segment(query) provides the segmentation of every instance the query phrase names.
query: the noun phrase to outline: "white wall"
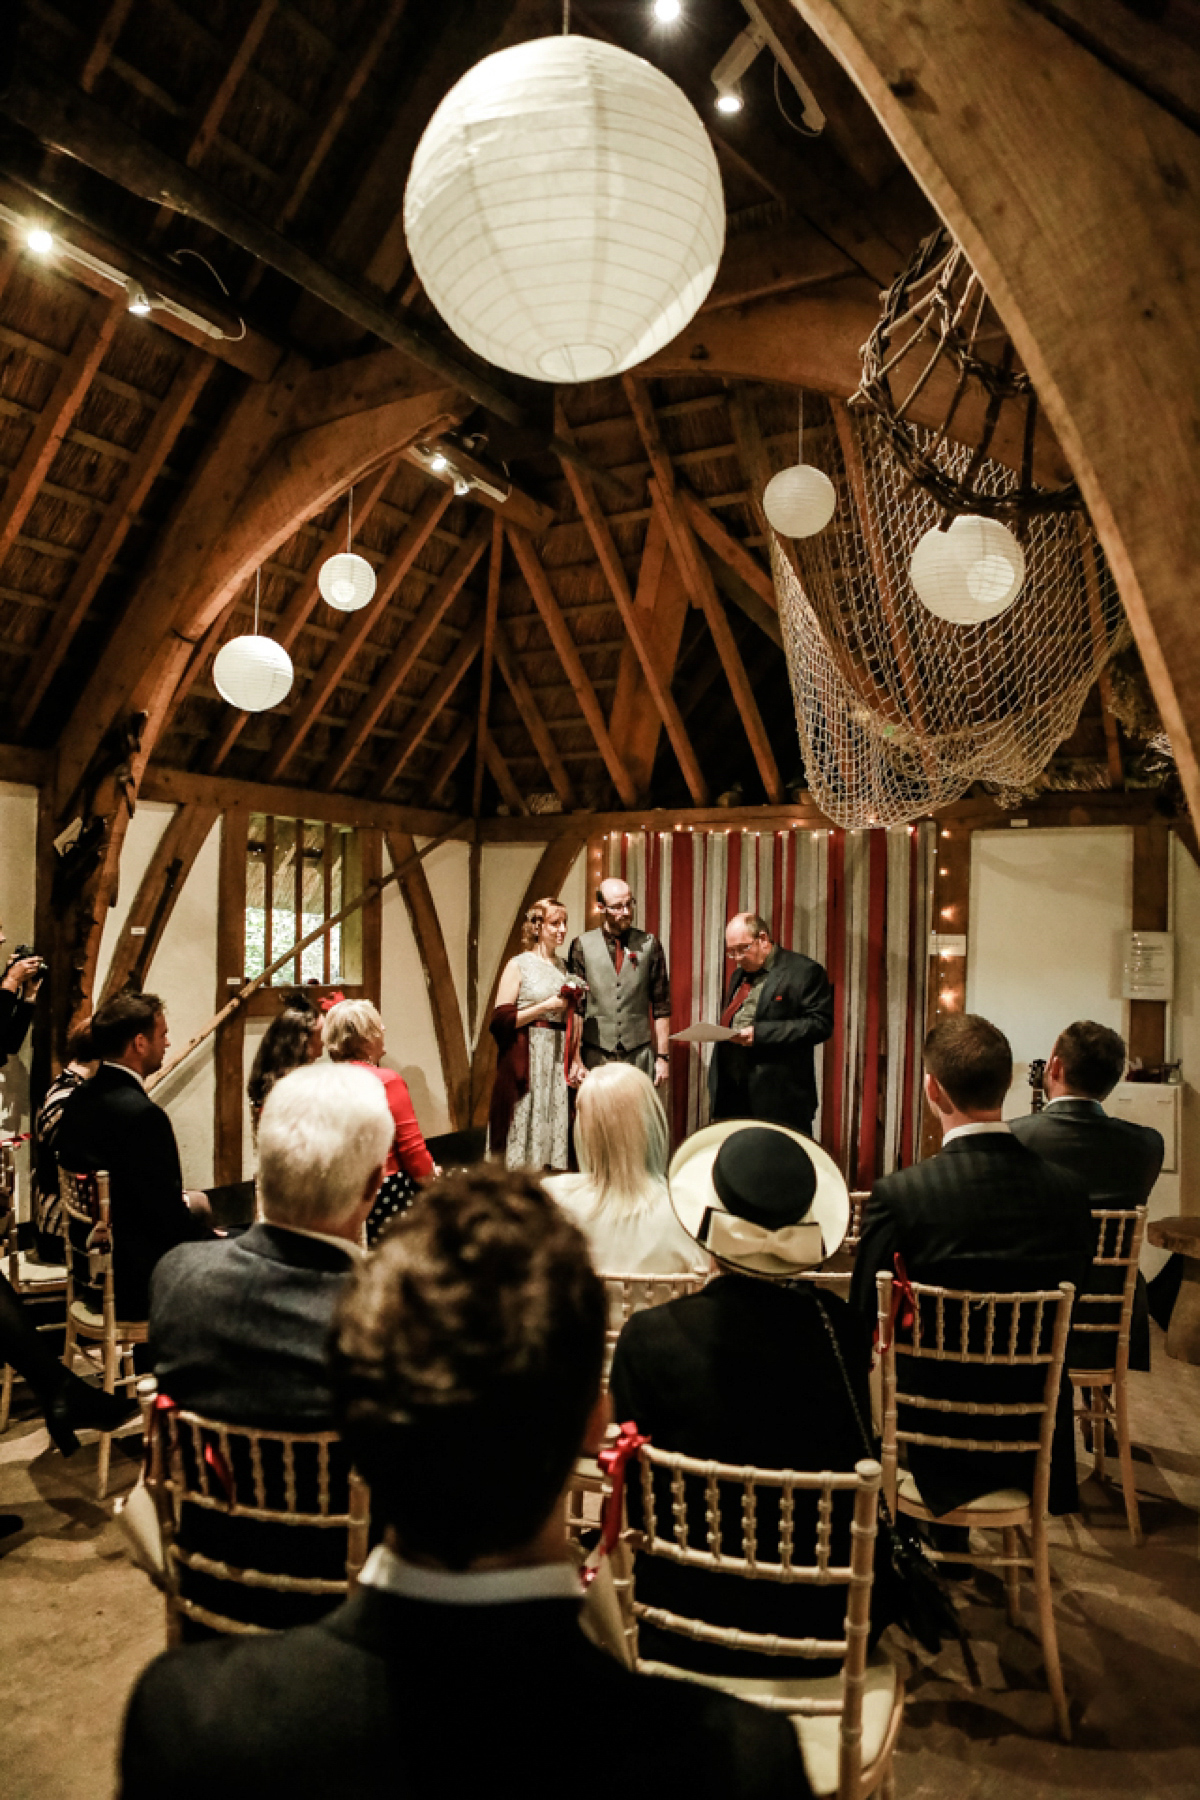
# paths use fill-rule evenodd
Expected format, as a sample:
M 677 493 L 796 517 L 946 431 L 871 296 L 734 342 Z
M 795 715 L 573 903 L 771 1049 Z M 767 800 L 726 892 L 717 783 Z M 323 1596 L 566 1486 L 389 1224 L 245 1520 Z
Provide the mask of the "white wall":
M 1031 1059 L 1048 1056 L 1059 1029 L 1077 1018 L 1090 1018 L 1126 1034 L 1128 1008 L 1121 998 L 1121 935 L 1129 926 L 1132 891 L 1133 832 L 1129 827 L 1050 829 L 1032 828 L 974 832 L 972 842 L 966 1008 L 990 1019 L 1008 1035 L 1014 1052 L 1014 1082 L 1005 1111 L 1011 1115 L 1029 1110 L 1028 1065 Z
M 18 944 L 34 944 L 35 876 L 37 789 L 0 781 L 0 918 L 7 941 L 0 951 L 0 967 Z M 0 1073 L 0 1129 L 6 1134 L 21 1134 L 29 1130 L 29 1074 L 32 1047 L 28 1038 L 18 1057 L 10 1057 Z M 24 1213 L 28 1192 L 28 1146 L 22 1146 L 17 1155 L 19 1191 Z
M 433 1019 L 421 961 L 407 910 L 397 883 L 392 885 L 382 895 L 381 1011 L 387 1030 L 388 1049 L 383 1064 L 402 1073 L 409 1087 L 417 1119 L 426 1138 L 451 1130 L 449 1110 Z M 424 865 L 431 874 L 431 889 L 443 927 L 459 1000 L 465 992 L 468 887 L 466 857 L 443 858 L 444 851 L 467 849 L 455 843 L 436 850 Z M 392 866 L 385 841 L 384 873 L 390 873 Z

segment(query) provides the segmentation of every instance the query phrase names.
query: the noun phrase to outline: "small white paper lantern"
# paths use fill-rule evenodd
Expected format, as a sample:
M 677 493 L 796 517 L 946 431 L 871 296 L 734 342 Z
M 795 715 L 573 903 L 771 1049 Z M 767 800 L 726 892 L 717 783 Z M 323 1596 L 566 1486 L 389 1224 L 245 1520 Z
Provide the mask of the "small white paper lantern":
M 293 685 L 293 666 L 287 651 L 272 639 L 261 635 L 244 635 L 230 640 L 218 651 L 213 664 L 213 679 L 219 693 L 230 704 L 248 712 L 261 712 L 274 706 L 287 695 Z
M 978 625 L 1002 614 L 1017 598 L 1025 577 L 1025 554 L 1015 535 L 1001 522 L 973 514 L 956 517 L 945 533 L 936 527 L 925 533 L 915 549 L 909 569 L 914 588 L 925 607 L 939 618 L 961 625 Z
M 318 576 L 318 585 L 323 598 L 336 609 L 348 612 L 358 610 L 367 605 L 376 591 L 376 576 L 371 564 L 364 558 L 352 552 L 342 552 L 331 557 L 321 566 Z
M 825 473 L 811 465 L 799 464 L 778 472 L 768 484 L 763 495 L 763 506 L 769 522 L 778 533 L 793 538 L 815 535 L 828 524 L 836 508 L 837 498 L 835 486 Z
M 574 383 L 614 375 L 641 362 L 679 334 L 701 305 L 715 277 L 724 242 L 724 200 L 715 154 L 702 120 L 680 89 L 663 72 L 621 48 L 588 37 L 563 35 L 526 42 L 488 56 L 460 80 L 440 104 L 417 147 L 406 187 L 404 221 L 408 248 L 427 295 L 447 324 L 469 347 L 497 366 L 537 380 Z

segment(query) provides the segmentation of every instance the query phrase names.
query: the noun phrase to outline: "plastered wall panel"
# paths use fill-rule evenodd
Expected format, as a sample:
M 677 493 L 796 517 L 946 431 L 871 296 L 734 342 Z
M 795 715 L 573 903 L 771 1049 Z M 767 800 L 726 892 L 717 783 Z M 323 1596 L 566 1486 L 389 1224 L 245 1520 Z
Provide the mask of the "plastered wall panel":
M 421 961 L 407 911 L 397 883 L 382 893 L 382 944 L 381 1009 L 387 1031 L 387 1052 L 383 1063 L 403 1074 L 409 1086 L 417 1118 L 426 1137 L 450 1131 L 450 1119 L 439 1051 Z M 441 871 L 434 899 L 446 932 L 447 920 L 442 914 L 442 895 L 446 896 L 450 925 L 463 912 L 461 967 L 464 987 L 466 942 L 465 915 L 467 880 L 464 858 L 461 877 L 461 893 L 453 894 L 449 872 Z M 392 868 L 384 845 L 385 874 Z M 453 968 L 454 956 L 447 931 L 447 942 Z M 442 853 L 439 849 L 428 861 L 433 864 Z
M 467 950 L 469 923 L 469 845 L 455 840 L 442 845 L 424 860 L 423 867 L 441 926 L 464 1027 L 466 1032 Z M 416 848 L 421 849 L 428 839 L 415 839 Z
M 117 898 L 106 915 L 102 933 L 94 992 L 97 997 L 103 992 L 117 943 L 125 929 L 126 921 L 144 875 L 176 808 L 170 803 L 140 802 L 128 826 L 121 852 Z
M 480 1030 L 486 1029 L 487 1021 L 481 1015 L 494 982 L 516 912 L 544 848 L 543 844 L 498 843 L 484 845 L 481 853 L 479 965 Z
M 206 1025 L 213 1014 L 216 977 L 218 884 L 220 830 L 217 823 L 209 834 L 176 901 L 149 973 L 147 985 L 165 1001 L 173 1051 L 179 1049 Z M 186 1186 L 207 1187 L 213 1183 L 214 1049 L 210 1038 L 155 1095 L 173 1120 Z M 127 883 L 124 865 L 122 872 L 122 904 L 127 907 L 136 891 L 139 877 Z

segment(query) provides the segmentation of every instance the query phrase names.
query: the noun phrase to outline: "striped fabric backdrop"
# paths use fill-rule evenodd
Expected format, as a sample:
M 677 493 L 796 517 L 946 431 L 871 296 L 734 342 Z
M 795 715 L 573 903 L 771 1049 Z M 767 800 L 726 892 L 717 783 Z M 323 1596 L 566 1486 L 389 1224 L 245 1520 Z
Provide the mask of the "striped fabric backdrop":
M 925 824 L 883 831 L 788 830 L 756 832 L 707 828 L 669 832 L 609 833 L 603 844 L 603 873 L 626 879 L 638 900 L 638 922 L 664 943 L 671 977 L 673 1032 L 702 1019 L 717 1021 L 730 966 L 723 950 L 726 923 L 739 910 L 757 911 L 769 922 L 776 942 L 814 958 L 826 967 L 835 990 L 835 1031 L 816 1063 L 820 1098 L 816 1134 L 843 1168 L 852 1186 L 870 1186 L 875 1175 L 912 1161 L 920 1139 L 920 1043 L 925 1019 L 935 828 Z M 708 1121 L 708 1046 L 672 1045 L 670 1105 L 676 1143 Z

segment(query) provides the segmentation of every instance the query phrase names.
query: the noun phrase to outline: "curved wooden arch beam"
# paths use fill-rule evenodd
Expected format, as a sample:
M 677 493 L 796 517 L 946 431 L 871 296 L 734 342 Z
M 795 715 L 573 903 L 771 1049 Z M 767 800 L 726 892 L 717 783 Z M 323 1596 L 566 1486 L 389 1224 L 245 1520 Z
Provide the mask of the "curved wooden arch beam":
M 60 809 L 69 801 L 111 725 L 135 712 L 148 715 L 134 770 L 135 785 L 158 738 L 176 686 L 196 644 L 258 565 L 300 526 L 358 480 L 412 441 L 457 422 L 471 404 L 457 389 L 427 387 L 423 370 L 397 380 L 391 401 L 347 413 L 299 432 L 290 430 L 291 408 L 298 389 L 303 393 L 305 368 L 291 363 L 274 382 L 249 388 L 230 410 L 155 551 L 66 726 L 59 744 L 56 795 Z
M 410 920 L 428 992 L 430 1008 L 439 1049 L 452 1129 L 461 1130 L 469 1124 L 471 1068 L 461 1011 L 445 941 L 425 869 L 418 862 L 398 883 Z M 393 868 L 400 869 L 418 854 L 413 836 L 389 830 L 386 839 Z
M 1193 817 L 1200 816 L 1200 637 L 1195 628 L 1197 570 L 1200 566 L 1200 469 L 1195 455 L 1200 376 L 1195 354 L 1195 320 L 1200 308 L 1200 142 L 1187 127 L 1022 0 L 912 0 L 902 9 L 878 6 L 877 0 L 793 0 L 798 9 L 855 78 L 908 165 L 968 254 L 1010 332 L 1071 463 L 1118 585 L 1175 754 Z
M 859 277 L 819 295 L 799 291 L 697 316 L 672 343 L 637 368 L 639 377 L 674 374 L 720 376 L 732 380 L 792 385 L 845 400 L 857 390 L 861 372 L 860 349 L 879 320 L 878 290 Z M 1033 472 L 1044 485 L 1057 486 L 1071 479 L 1072 470 L 1044 416 L 1038 418 Z M 908 411 L 915 423 L 941 428 L 955 385 L 948 370 L 938 370 Z M 1021 468 L 1025 409 L 1008 407 L 1003 411 L 988 453 L 1009 467 Z M 966 394 L 956 412 L 951 436 L 965 442 L 976 442 L 986 409 L 982 396 Z M 895 390 L 903 395 L 918 374 L 922 360 L 916 355 L 897 364 Z

